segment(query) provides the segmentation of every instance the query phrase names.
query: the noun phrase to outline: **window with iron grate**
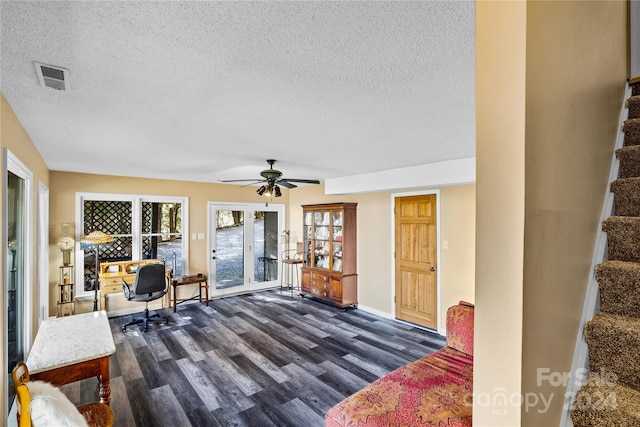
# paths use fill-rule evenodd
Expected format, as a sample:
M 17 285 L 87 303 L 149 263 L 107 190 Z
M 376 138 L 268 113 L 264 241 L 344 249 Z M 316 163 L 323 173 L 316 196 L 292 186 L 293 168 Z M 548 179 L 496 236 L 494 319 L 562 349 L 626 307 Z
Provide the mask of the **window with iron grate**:
M 186 274 L 184 254 L 187 254 L 185 246 L 189 239 L 183 239 L 184 225 L 183 218 L 188 218 L 185 212 L 187 198 L 169 197 L 83 193 L 77 193 L 79 211 L 77 215 L 82 219 L 82 226 L 79 235 L 85 235 L 93 231 L 101 231 L 114 237 L 114 242 L 100 245 L 97 255 L 95 248 L 89 245 L 82 245 L 80 253 L 76 257 L 76 262 L 81 268 L 76 269 L 82 278 L 85 293 L 93 290 L 92 281 L 95 277 L 96 254 L 100 263 L 119 261 L 153 259 L 160 259 L 168 266 L 176 278 Z

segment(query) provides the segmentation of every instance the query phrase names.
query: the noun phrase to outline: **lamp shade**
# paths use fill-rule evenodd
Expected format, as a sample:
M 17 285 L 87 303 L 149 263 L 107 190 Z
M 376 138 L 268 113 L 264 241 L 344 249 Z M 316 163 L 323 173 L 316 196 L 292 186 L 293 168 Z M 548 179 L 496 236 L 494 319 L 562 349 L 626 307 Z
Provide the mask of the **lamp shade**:
M 95 245 L 109 243 L 114 241 L 114 237 L 105 233 L 101 231 L 93 231 L 88 234 L 81 237 L 80 241 L 83 243 Z

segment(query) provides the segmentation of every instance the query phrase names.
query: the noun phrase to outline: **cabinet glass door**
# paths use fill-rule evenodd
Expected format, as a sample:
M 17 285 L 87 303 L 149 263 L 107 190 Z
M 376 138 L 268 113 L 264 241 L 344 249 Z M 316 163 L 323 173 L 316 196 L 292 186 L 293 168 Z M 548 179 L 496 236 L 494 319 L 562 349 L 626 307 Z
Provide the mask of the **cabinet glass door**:
M 342 232 L 343 226 L 342 211 L 332 212 L 332 271 L 338 272 L 342 272 Z
M 303 233 L 304 261 L 304 265 L 311 266 L 312 253 L 313 231 L 313 227 L 312 212 L 304 212 L 303 229 Z
M 314 267 L 328 270 L 330 267 L 330 218 L 330 213 L 327 211 L 315 211 L 314 216 Z

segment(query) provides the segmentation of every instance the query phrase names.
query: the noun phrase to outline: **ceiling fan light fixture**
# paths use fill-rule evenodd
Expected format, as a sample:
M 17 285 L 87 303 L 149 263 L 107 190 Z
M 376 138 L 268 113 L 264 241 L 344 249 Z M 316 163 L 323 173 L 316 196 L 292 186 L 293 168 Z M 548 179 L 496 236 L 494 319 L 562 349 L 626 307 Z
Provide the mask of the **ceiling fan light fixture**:
M 282 193 L 281 195 L 281 190 L 279 186 L 277 185 L 274 186 L 275 197 L 281 197 Z
M 263 184 L 262 186 L 258 188 L 257 192 L 259 195 L 263 195 L 265 193 L 266 189 L 266 188 Z
M 271 197 L 273 193 L 273 187 L 270 185 L 269 184 L 266 188 L 266 191 L 264 192 L 264 196 L 269 197 Z

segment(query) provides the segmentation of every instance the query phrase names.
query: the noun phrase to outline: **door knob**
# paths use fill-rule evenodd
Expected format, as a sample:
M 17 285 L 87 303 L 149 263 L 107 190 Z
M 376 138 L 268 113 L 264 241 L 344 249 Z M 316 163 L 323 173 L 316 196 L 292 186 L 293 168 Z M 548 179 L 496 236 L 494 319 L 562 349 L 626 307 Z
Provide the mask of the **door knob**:
M 435 272 L 436 270 L 435 266 L 432 266 L 430 269 L 431 272 Z

